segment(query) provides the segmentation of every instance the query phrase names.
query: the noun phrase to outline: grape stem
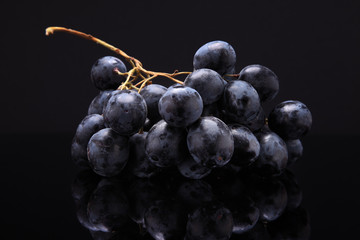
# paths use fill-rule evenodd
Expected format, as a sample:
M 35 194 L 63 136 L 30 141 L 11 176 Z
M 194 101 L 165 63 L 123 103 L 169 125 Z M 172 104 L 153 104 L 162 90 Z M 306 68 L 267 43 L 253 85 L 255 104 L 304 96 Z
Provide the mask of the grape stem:
M 152 84 L 151 80 L 159 76 L 165 77 L 175 82 L 183 85 L 183 82 L 175 78 L 176 76 L 183 75 L 188 75 L 192 72 L 178 72 L 177 70 L 172 73 L 168 73 L 151 71 L 145 69 L 142 64 L 139 60 L 127 54 L 123 51 L 108 43 L 91 35 L 75 30 L 63 27 L 47 27 L 45 33 L 46 36 L 52 35 L 56 32 L 65 32 L 94 42 L 101 45 L 123 57 L 131 66 L 132 68 L 131 70 L 125 73 L 121 73 L 118 69 L 114 69 L 114 72 L 118 73 L 119 75 L 123 75 L 127 76 L 126 81 L 121 84 L 117 89 L 137 89 L 139 93 L 144 86 L 148 84 Z M 134 85 L 131 83 L 140 78 L 142 80 Z M 136 87 L 140 85 L 140 89 Z

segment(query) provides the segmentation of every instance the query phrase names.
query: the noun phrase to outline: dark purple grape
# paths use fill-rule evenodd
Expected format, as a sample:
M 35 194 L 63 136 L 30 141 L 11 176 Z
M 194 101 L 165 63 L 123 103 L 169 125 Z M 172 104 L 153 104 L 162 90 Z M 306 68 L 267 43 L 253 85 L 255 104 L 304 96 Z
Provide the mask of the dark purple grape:
M 177 167 L 179 171 L 184 177 L 192 179 L 201 179 L 210 174 L 211 172 L 211 168 L 204 166 L 196 162 L 190 154 L 186 154 L 186 155 L 182 161 L 177 165 Z
M 259 155 L 260 151 L 260 145 L 257 139 L 253 133 L 246 127 L 238 124 L 230 124 L 229 127 L 233 136 L 234 140 L 234 152 L 231 159 L 230 163 L 237 166 L 242 168 L 246 167 L 255 162 L 255 161 Z
M 78 126 L 74 137 L 72 141 L 71 150 L 71 156 L 76 165 L 80 167 L 89 168 L 89 163 L 87 155 L 87 146 L 89 141 L 93 134 L 104 128 L 105 129 L 103 116 L 96 114 L 92 114 L 86 116 L 81 122 Z
M 222 97 L 224 88 L 224 82 L 221 76 L 215 71 L 210 69 L 203 68 L 196 70 L 187 76 L 184 82 L 184 85 L 192 88 L 196 90 L 200 95 L 203 101 L 203 104 L 206 105 L 211 104 L 217 101 Z
M 147 230 L 153 238 L 157 240 L 164 239 L 182 239 L 184 235 L 187 217 L 182 205 L 175 201 L 171 200 L 160 200 L 147 209 L 144 217 Z
M 143 97 L 146 102 L 147 106 L 147 117 L 153 122 L 157 122 L 162 119 L 161 118 L 158 107 L 158 103 L 160 99 L 167 90 L 167 88 L 161 85 L 157 84 L 151 84 L 146 86 L 140 91 L 140 95 Z
M 285 142 L 275 133 L 270 131 L 263 131 L 265 132 L 260 132 L 256 134 L 256 136 L 260 144 L 260 152 L 259 156 L 253 165 L 258 173 L 262 175 L 269 176 L 273 175 L 273 176 L 281 174 L 281 172 L 287 167 L 288 154 Z
M 120 229 L 128 220 L 128 201 L 122 186 L 116 181 L 108 179 L 104 179 L 99 182 L 97 187 L 90 197 L 88 205 L 88 214 L 90 222 L 96 226 L 99 230 L 105 232 L 109 232 Z
M 261 102 L 266 102 L 270 101 L 275 98 L 275 97 L 279 91 L 279 82 L 278 78 L 273 71 L 266 67 L 257 64 L 247 66 L 241 70 L 238 79 L 248 82 L 255 88 L 259 95 Z
M 99 131 L 92 136 L 89 142 L 88 147 L 88 157 L 90 165 L 94 172 L 102 176 L 107 177 L 111 177 L 119 174 L 125 166 L 128 160 L 129 156 L 129 146 L 128 137 L 119 135 L 116 132 L 109 128 L 106 128 Z
M 105 124 L 121 135 L 130 135 L 134 134 L 140 130 L 143 126 L 145 122 L 147 114 L 147 108 L 146 103 L 144 99 L 141 95 L 134 91 L 126 90 L 121 90 L 121 91 L 114 93 L 110 98 L 103 112 Z
M 148 133 L 146 132 L 142 132 L 144 133 L 137 133 L 130 137 L 129 141 L 130 147 L 130 159 L 127 164 L 127 167 L 131 173 L 138 177 L 143 178 L 147 178 L 151 177 L 160 172 L 161 169 L 154 165 L 149 159 L 145 152 L 145 140 Z
M 305 104 L 299 101 L 292 100 L 288 100 L 280 103 L 273 109 L 268 118 L 269 124 L 270 129 L 275 132 L 284 139 L 289 140 L 298 139 L 305 135 L 310 129 L 312 124 L 312 117 L 311 113 Z
M 254 117 L 247 120 L 249 121 L 244 122 L 243 125 L 244 125 L 250 129 L 250 130 L 254 132 L 259 130 L 265 125 L 266 121 L 266 116 L 264 111 L 262 107 L 260 107 L 258 114 Z
M 202 165 L 210 168 L 223 166 L 229 162 L 233 154 L 234 148 L 234 142 L 233 137 L 230 130 L 226 124 L 218 118 L 209 116 L 210 117 L 201 117 L 199 120 L 189 127 L 187 138 L 187 145 L 190 153 L 196 162 Z
M 229 43 L 222 41 L 212 41 L 205 44 L 198 49 L 194 55 L 193 64 L 195 70 L 203 68 L 208 68 L 213 70 L 217 72 L 222 76 L 233 71 L 236 61 L 236 56 L 235 52 L 233 48 Z
M 106 105 L 108 100 L 110 97 L 113 90 L 104 90 L 106 91 L 102 91 L 93 99 L 88 108 L 88 115 L 93 114 L 103 114 L 103 110 Z
M 302 157 L 303 151 L 303 147 L 301 142 L 299 139 L 295 139 L 293 140 L 286 140 L 285 142 L 287 147 L 288 153 L 288 159 L 287 166 L 290 166 L 294 164 L 298 159 Z
M 116 69 L 123 73 L 127 71 L 125 64 L 119 59 L 115 57 L 111 56 L 106 56 L 97 60 L 93 65 L 91 71 L 91 79 L 96 88 L 102 90 L 117 89 L 121 83 L 125 80 L 125 77 L 118 74 L 114 71 L 115 67 Z
M 248 124 L 251 120 L 255 119 L 261 109 L 260 101 L 259 96 L 255 89 L 248 83 L 244 81 L 240 80 L 234 80 L 236 81 L 231 81 L 225 86 L 223 98 L 223 112 L 229 119 L 235 123 Z
M 161 120 L 152 127 L 149 131 L 145 141 L 145 151 L 151 162 L 155 165 L 159 167 L 165 167 L 174 166 L 183 160 L 184 155 L 186 150 L 186 133 L 185 129 L 173 127 L 171 126 L 163 120 Z
M 159 112 L 163 119 L 170 125 L 176 127 L 185 127 L 193 123 L 201 116 L 203 108 L 203 103 L 200 95 L 195 89 L 185 86 L 177 84 L 168 88 L 164 95 L 160 99 L 158 104 Z
M 190 240 L 203 239 L 212 240 L 221 239 L 223 240 L 230 239 L 232 233 L 233 225 L 233 218 L 231 213 L 229 209 L 225 208 L 222 204 L 215 202 L 211 202 L 205 204 L 194 211 L 189 217 L 186 228 L 186 240 Z

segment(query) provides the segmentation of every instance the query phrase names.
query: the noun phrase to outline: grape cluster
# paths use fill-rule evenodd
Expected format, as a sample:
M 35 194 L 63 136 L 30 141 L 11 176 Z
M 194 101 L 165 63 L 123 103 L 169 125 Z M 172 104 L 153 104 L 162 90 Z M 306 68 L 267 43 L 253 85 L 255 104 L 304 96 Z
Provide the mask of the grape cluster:
M 104 177 L 113 177 L 127 170 L 138 177 L 150 177 L 168 168 L 176 168 L 185 178 L 200 179 L 210 174 L 214 168 L 230 168 L 238 172 L 245 169 L 250 169 L 264 176 L 272 176 L 279 175 L 302 155 L 303 147 L 300 139 L 309 131 L 312 123 L 312 116 L 306 105 L 299 101 L 290 100 L 279 103 L 267 117 L 262 106 L 275 98 L 279 91 L 279 79 L 273 71 L 262 65 L 250 65 L 243 68 L 238 75 L 234 73 L 236 60 L 235 51 L 229 43 L 222 41 L 212 41 L 202 46 L 196 51 L 193 61 L 194 71 L 188 74 L 183 82 L 177 82 L 168 87 L 150 82 L 154 77 L 143 78 L 141 87 L 133 81 L 139 75 L 130 75 L 140 69 L 135 67 L 129 71 L 120 59 L 110 56 L 106 56 L 97 60 L 91 68 L 91 80 L 100 92 L 89 105 L 88 114 L 79 125 L 73 140 L 71 150 L 74 161 L 81 166 L 88 166 L 96 173 Z
M 91 68 L 91 81 L 100 92 L 90 103 L 87 114 L 77 128 L 71 147 L 71 155 L 76 164 L 87 169 L 79 174 L 73 185 L 73 196 L 77 206 L 77 214 L 79 222 L 90 231 L 94 239 L 248 239 L 309 239 L 309 220 L 306 211 L 301 207 L 302 193 L 294 177 L 287 167 L 293 164 L 302 156 L 303 148 L 301 140 L 311 128 L 312 116 L 306 105 L 299 101 L 291 100 L 278 103 L 267 117 L 263 107 L 265 103 L 274 100 L 279 91 L 279 81 L 277 75 L 267 67 L 258 64 L 246 66 L 236 75 L 236 55 L 232 45 L 223 41 L 214 41 L 206 43 L 197 50 L 193 59 L 193 72 L 175 72 L 171 74 L 145 70 L 141 62 L 118 49 L 89 35 L 59 27 L 47 28 L 47 35 L 57 30 L 69 32 L 96 42 L 118 53 L 126 59 L 131 66 L 130 71 L 121 60 L 112 56 L 106 56 L 97 60 Z M 159 76 L 166 77 L 176 83 L 167 87 L 152 82 Z M 183 74 L 187 75 L 183 82 L 175 78 Z M 141 227 L 140 233 L 137 224 Z

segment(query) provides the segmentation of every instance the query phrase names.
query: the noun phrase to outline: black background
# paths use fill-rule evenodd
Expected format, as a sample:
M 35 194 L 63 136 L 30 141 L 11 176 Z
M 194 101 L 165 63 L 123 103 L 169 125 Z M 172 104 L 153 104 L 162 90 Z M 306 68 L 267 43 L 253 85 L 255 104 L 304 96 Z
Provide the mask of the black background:
M 0 217 L 2 225 L 16 238 L 31 236 L 47 239 L 90 239 L 89 235 L 76 221 L 69 191 L 69 185 L 77 170 L 69 159 L 70 142 L 78 124 L 86 114 L 88 105 L 98 92 L 90 81 L 90 70 L 93 63 L 102 56 L 115 54 L 106 49 L 91 42 L 63 33 L 58 33 L 49 37 L 45 37 L 45 28 L 49 26 L 63 26 L 89 33 L 116 46 L 142 61 L 146 69 L 167 72 L 192 70 L 192 58 L 197 49 L 207 41 L 220 40 L 229 42 L 235 49 L 237 56 L 236 72 L 247 65 L 257 63 L 271 68 L 280 78 L 280 92 L 273 102 L 267 106 L 268 110 L 281 101 L 291 99 L 300 100 L 308 106 L 313 116 L 313 126 L 311 131 L 304 139 L 304 159 L 294 170 L 304 190 L 304 203 L 310 213 L 312 221 L 313 239 L 334 239 L 354 234 L 358 212 L 356 190 L 360 181 L 357 175 L 359 134 L 358 96 L 360 73 L 360 8 L 357 1 L 315 1 L 311 2 L 274 0 L 270 1 L 220 1 L 213 3 L 206 1 L 179 2 L 163 1 L 70 2 L 22 3 L 11 3 L 1 10 L 9 14 L 1 14 L 1 92 L 0 97 L 2 114 L 0 122 L 2 182 L 4 186 L 2 207 L 6 208 L 5 214 Z M 164 85 L 172 84 L 165 80 Z

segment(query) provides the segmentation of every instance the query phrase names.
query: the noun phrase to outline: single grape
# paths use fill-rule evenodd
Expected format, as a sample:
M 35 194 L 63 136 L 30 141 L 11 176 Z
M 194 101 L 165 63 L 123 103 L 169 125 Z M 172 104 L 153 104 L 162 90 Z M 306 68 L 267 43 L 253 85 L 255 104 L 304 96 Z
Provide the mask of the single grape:
M 119 135 L 116 132 L 109 128 L 106 128 L 99 131 L 92 136 L 88 144 L 88 157 L 90 165 L 94 172 L 102 176 L 107 177 L 111 177 L 119 174 L 125 166 L 128 160 L 129 154 L 129 146 L 128 137 Z
M 233 48 L 229 43 L 222 41 L 212 41 L 205 44 L 198 49 L 194 55 L 193 64 L 195 70 L 203 68 L 208 68 L 213 70 L 217 72 L 222 76 L 233 71 L 236 61 L 236 56 L 235 52 Z
M 299 101 L 293 100 L 288 100 L 281 103 L 275 106 L 275 107 L 269 115 L 269 126 L 271 130 L 275 132 L 284 139 L 289 140 L 298 139 L 305 135 L 310 129 L 312 124 L 312 117 L 311 113 L 305 104 Z
M 125 80 L 125 77 L 120 75 L 113 70 L 116 69 L 123 73 L 127 71 L 125 64 L 119 59 L 115 57 L 111 56 L 106 56 L 97 60 L 93 65 L 91 71 L 91 79 L 96 88 L 100 90 L 105 90 L 114 89 L 118 88 L 121 83 Z
M 259 142 L 255 136 L 247 127 L 237 124 L 230 124 L 229 127 L 233 136 L 234 140 L 234 152 L 231 159 L 230 163 L 237 166 L 242 168 L 246 167 L 255 162 L 255 161 L 259 155 L 260 151 L 260 146 Z
M 185 129 L 173 127 L 171 126 L 163 120 L 161 120 L 152 127 L 149 131 L 146 138 L 145 143 L 145 150 L 146 154 L 151 162 L 155 165 L 159 167 L 167 167 L 174 166 L 183 160 L 184 153 L 186 152 L 186 133 Z
M 167 90 L 167 88 L 161 85 L 157 84 L 151 84 L 146 86 L 140 91 L 140 95 L 143 97 L 146 102 L 147 106 L 147 117 L 153 122 L 157 122 L 162 119 L 161 118 L 158 107 L 158 103 L 160 99 Z
M 131 173 L 138 177 L 143 178 L 147 178 L 151 177 L 160 172 L 161 169 L 154 165 L 146 154 L 145 151 L 145 140 L 148 133 L 149 132 L 145 132 L 141 133 L 137 133 L 133 135 L 129 138 L 130 150 L 130 159 L 127 164 L 127 168 L 129 168 Z
M 102 91 L 93 99 L 88 108 L 88 115 L 93 114 L 100 114 L 100 116 L 103 112 L 104 107 L 106 106 L 107 102 L 110 97 L 113 90 L 104 90 L 106 91 Z
M 286 168 L 288 159 L 288 154 L 285 142 L 275 133 L 270 131 L 261 131 L 255 134 L 260 144 L 260 152 L 258 157 L 254 164 L 255 170 L 260 174 L 268 176 L 273 175 L 277 175 L 281 174 L 284 169 Z
M 106 126 L 110 127 L 120 135 L 130 135 L 134 134 L 139 131 L 144 124 L 146 119 L 147 113 L 147 108 L 146 103 L 144 99 L 141 95 L 134 91 L 126 90 L 122 90 L 112 94 L 104 110 L 104 119 Z
M 275 98 L 279 91 L 279 82 L 278 78 L 273 71 L 266 67 L 258 64 L 256 64 L 247 66 L 241 70 L 238 79 L 248 82 L 255 88 L 259 95 L 261 102 L 266 102 L 270 101 Z
M 162 97 L 160 99 L 158 105 L 159 112 L 162 118 L 170 125 L 176 127 L 184 127 L 188 126 L 193 123 L 201 116 L 203 109 L 203 104 L 202 99 L 199 93 L 195 89 L 185 86 L 178 84 L 169 87 Z
M 244 81 L 240 80 L 231 81 L 225 86 L 223 98 L 223 112 L 229 119 L 235 123 L 248 124 L 251 120 L 255 119 L 261 109 L 260 101 L 259 96 L 255 89 L 248 83 Z
M 293 140 L 286 140 L 285 142 L 287 147 L 288 153 L 288 161 L 287 166 L 290 166 L 294 164 L 298 159 L 302 157 L 303 151 L 303 147 L 301 142 L 299 139 L 295 139 Z
M 230 130 L 226 124 L 218 118 L 209 116 L 210 117 L 202 117 L 196 122 L 192 125 L 189 128 L 187 136 L 187 145 L 190 153 L 196 162 L 202 165 L 210 168 L 223 166 L 229 162 L 233 154 L 234 148 L 234 142 L 233 137 Z
M 219 100 L 222 96 L 224 88 L 224 82 L 221 76 L 215 71 L 210 69 L 203 68 L 194 71 L 186 77 L 185 82 L 184 80 L 184 85 L 195 89 L 200 95 L 203 101 L 203 104 L 206 105 L 211 104 Z
M 91 136 L 100 130 L 105 128 L 103 116 L 96 114 L 92 114 L 86 116 L 80 123 L 77 128 L 75 135 L 72 141 L 71 150 L 71 156 L 76 165 L 80 167 L 89 168 L 89 164 L 87 154 L 87 146 Z
M 190 154 L 186 154 L 186 155 L 182 161 L 177 165 L 177 167 L 179 171 L 184 177 L 192 179 L 201 179 L 210 174 L 211 172 L 211 168 L 204 166 L 196 162 Z

